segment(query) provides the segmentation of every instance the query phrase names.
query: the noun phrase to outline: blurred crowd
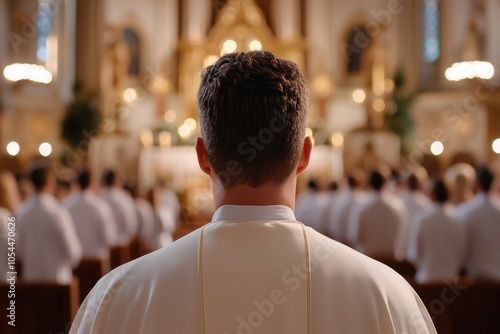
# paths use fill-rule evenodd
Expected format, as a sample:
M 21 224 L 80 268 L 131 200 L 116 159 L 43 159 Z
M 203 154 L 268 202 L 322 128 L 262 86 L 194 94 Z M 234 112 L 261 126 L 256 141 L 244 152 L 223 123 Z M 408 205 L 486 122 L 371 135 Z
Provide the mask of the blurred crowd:
M 105 170 L 102 175 L 93 175 L 91 171 L 84 168 L 64 173 L 64 179 L 58 178 L 49 162 L 42 160 L 33 162 L 24 174 L 14 175 L 7 171 L 0 171 L 0 274 L 4 278 L 7 271 L 9 246 L 14 246 L 16 262 L 21 264 L 19 270 L 22 274 L 22 279 L 27 282 L 36 281 L 67 283 L 73 279 L 73 271 L 83 259 L 101 259 L 109 262 L 112 248 L 131 246 L 134 250 L 129 259 L 160 249 L 173 241 L 173 234 L 179 221 L 180 207 L 176 194 L 160 183 L 152 189 L 142 189 L 136 185 L 124 184 L 119 174 L 112 170 Z
M 374 170 L 367 173 L 357 169 L 347 176 L 338 185 L 334 182 L 328 184 L 313 180 L 309 181 L 306 189 L 299 194 L 296 201 L 296 219 L 312 228 L 373 258 L 383 262 L 387 260 L 409 261 L 416 269 L 415 280 L 420 283 L 437 282 L 464 276 L 479 280 L 500 281 L 500 193 L 493 173 L 486 167 L 475 167 L 462 163 L 450 167 L 442 179 L 429 178 L 425 169 L 420 166 L 405 174 L 394 171 L 384 171 Z
M 418 167 L 403 175 L 395 171 L 374 170 L 367 173 L 356 169 L 339 182 L 322 183 L 316 180 L 309 180 L 306 189 L 297 196 L 295 213 L 297 220 L 330 237 L 382 262 L 388 259 L 410 262 L 416 269 L 415 281 L 422 283 L 454 279 L 462 275 L 475 279 L 500 281 L 500 193 L 493 174 L 488 168 L 459 164 L 451 167 L 441 180 L 429 178 L 425 168 Z M 9 231 L 14 231 L 16 260 L 20 262 L 23 280 L 66 283 L 72 280 L 74 270 L 82 259 L 109 259 L 112 248 L 137 245 L 136 258 L 172 243 L 181 210 L 177 196 L 162 183 L 151 189 L 142 189 L 136 185 L 124 184 L 116 171 L 107 170 L 101 175 L 94 175 L 87 169 L 74 170 L 63 180 L 57 178 L 53 168 L 45 160 L 32 163 L 25 173 L 16 175 L 6 171 L 0 172 L 0 276 L 8 272 Z

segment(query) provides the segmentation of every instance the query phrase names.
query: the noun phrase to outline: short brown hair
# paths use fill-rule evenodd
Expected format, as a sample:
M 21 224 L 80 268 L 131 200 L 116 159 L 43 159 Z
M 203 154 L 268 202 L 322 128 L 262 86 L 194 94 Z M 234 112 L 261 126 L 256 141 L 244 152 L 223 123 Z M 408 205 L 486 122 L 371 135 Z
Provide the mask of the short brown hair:
M 198 104 L 201 130 L 209 162 L 225 188 L 242 183 L 255 187 L 267 182 L 281 184 L 291 175 L 301 156 L 305 131 L 309 93 L 305 79 L 298 66 L 289 61 L 277 58 L 272 53 L 265 51 L 252 51 L 224 55 L 213 65 L 208 67 L 202 75 L 198 98 Z

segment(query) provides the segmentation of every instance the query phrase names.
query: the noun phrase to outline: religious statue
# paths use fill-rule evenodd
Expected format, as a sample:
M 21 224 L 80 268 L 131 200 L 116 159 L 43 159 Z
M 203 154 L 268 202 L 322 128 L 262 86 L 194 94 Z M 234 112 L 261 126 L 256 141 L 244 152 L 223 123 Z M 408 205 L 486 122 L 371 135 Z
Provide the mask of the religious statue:
M 106 57 L 111 68 L 111 88 L 113 91 L 121 93 L 124 87 L 124 83 L 125 83 L 128 76 L 129 62 L 129 53 L 127 47 L 122 38 L 121 29 L 116 27 L 111 27 L 111 41 L 106 51 Z

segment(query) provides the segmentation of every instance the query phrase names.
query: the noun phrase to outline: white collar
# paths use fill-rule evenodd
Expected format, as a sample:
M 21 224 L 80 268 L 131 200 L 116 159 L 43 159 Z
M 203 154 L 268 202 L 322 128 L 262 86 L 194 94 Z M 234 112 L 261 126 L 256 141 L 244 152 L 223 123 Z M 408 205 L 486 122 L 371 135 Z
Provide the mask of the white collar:
M 261 206 L 239 205 L 223 205 L 217 209 L 212 218 L 212 222 L 227 220 L 255 219 L 258 220 L 283 220 L 292 221 L 296 220 L 293 210 L 287 206 L 277 205 Z

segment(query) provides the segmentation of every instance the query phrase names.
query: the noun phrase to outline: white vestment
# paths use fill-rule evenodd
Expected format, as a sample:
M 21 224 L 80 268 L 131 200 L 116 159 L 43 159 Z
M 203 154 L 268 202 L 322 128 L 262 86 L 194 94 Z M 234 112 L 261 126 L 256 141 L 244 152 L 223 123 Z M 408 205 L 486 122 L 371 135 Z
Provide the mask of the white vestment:
M 260 333 L 268 334 L 343 333 L 355 334 L 378 333 L 411 334 L 436 333 L 431 320 L 422 302 L 407 282 L 390 268 L 328 238 L 296 221 L 290 208 L 282 206 L 223 206 L 216 211 L 212 222 L 162 249 L 119 267 L 101 279 L 84 301 L 69 333 L 159 333 L 186 334 L 203 333 L 207 334 Z
M 319 197 L 319 192 L 311 189 L 306 189 L 297 196 L 296 200 L 295 211 L 295 215 L 298 220 L 304 222 L 306 221 L 309 213 L 317 200 L 318 195 Z
M 118 244 L 125 245 L 129 243 L 136 235 L 138 227 L 138 216 L 134 201 L 125 191 L 120 188 L 114 187 L 102 189 L 101 196 L 108 203 L 112 211 L 116 226 L 118 237 Z
M 149 202 L 142 198 L 137 198 L 135 201 L 139 219 L 139 229 L 138 234 L 142 240 L 146 243 L 149 248 L 152 249 L 152 239 L 154 238 L 155 228 L 155 221 L 156 219 L 153 207 Z
M 467 272 L 470 277 L 491 280 L 500 281 L 500 202 L 495 197 L 480 193 L 474 197 L 471 201 L 461 206 L 460 217 L 466 225 L 467 237 L 467 245 L 466 264 Z
M 357 190 L 347 189 L 338 196 L 337 200 L 334 205 L 330 211 L 329 218 L 329 230 L 331 235 L 334 239 L 343 243 L 348 242 L 347 234 L 351 211 L 354 206 L 361 204 L 364 197 L 364 192 Z
M 416 281 L 420 283 L 434 282 L 448 280 L 452 280 L 458 277 L 459 271 L 463 263 L 466 247 L 466 240 L 465 229 L 462 223 L 457 218 L 454 207 L 450 205 L 437 205 L 437 204 L 420 212 L 412 223 L 409 234 L 407 259 L 415 264 L 417 268 Z
M 402 201 L 387 191 L 373 192 L 368 199 L 361 204 L 354 207 L 350 215 L 350 219 L 348 229 L 348 241 L 359 251 L 370 256 L 393 256 L 400 257 L 405 256 L 409 222 L 408 214 Z
M 16 214 L 17 218 L 17 240 L 16 244 L 17 254 L 22 261 L 23 280 L 27 282 L 52 282 L 64 284 L 71 282 L 73 276 L 72 269 L 78 265 L 82 254 L 81 246 L 71 217 L 68 211 L 59 203 L 55 197 L 45 193 L 33 194 L 19 209 Z
M 404 203 L 407 209 L 409 217 L 409 222 L 413 222 L 416 215 L 419 211 L 426 209 L 430 207 L 432 203 L 430 199 L 424 195 L 421 191 L 405 191 L 397 195 Z
M 84 258 L 102 258 L 109 257 L 109 249 L 113 246 L 117 244 L 118 238 L 116 228 L 116 224 L 111 210 L 108 204 L 102 199 L 89 190 L 73 194 L 65 204 L 73 219 L 76 231 L 82 245 L 83 255 Z
M 309 208 L 305 208 L 303 217 L 301 221 L 306 225 L 323 234 L 328 233 L 329 217 L 330 211 L 335 202 L 335 193 L 331 191 L 327 192 L 319 192 L 311 203 Z

